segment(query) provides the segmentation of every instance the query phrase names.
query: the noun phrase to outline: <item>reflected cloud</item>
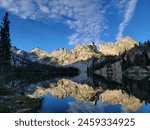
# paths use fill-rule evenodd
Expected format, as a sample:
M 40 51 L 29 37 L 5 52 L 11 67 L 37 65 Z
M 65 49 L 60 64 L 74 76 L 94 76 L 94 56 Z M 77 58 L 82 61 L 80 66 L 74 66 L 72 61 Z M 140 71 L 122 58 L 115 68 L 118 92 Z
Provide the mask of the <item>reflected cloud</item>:
M 70 102 L 69 105 L 69 109 L 66 111 L 73 113 L 81 112 L 82 113 L 119 113 L 117 112 L 122 113 L 130 112 L 128 111 L 124 109 L 123 109 L 122 105 L 117 105 L 119 104 L 115 105 L 112 105 L 105 102 L 103 102 L 99 100 L 96 105 L 95 105 L 91 103 L 86 101 L 84 102 L 79 102 L 81 103 L 77 102 Z

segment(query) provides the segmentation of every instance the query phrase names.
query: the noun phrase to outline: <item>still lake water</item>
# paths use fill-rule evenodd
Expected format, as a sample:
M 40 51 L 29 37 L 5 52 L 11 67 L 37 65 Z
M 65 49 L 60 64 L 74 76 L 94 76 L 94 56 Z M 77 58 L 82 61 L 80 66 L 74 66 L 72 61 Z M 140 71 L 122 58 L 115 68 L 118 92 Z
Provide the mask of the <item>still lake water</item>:
M 22 78 L 13 76 L 13 78 L 8 77 L 4 80 L 6 85 L 10 87 L 14 92 L 21 94 L 26 95 L 33 98 L 42 98 L 42 104 L 40 108 L 37 112 L 44 113 L 86 113 L 84 112 L 93 113 L 134 113 L 132 112 L 139 113 L 150 113 L 150 80 L 146 79 L 140 80 L 130 79 L 124 76 L 120 79 L 115 80 L 110 78 L 106 78 L 96 75 L 89 77 L 85 74 L 70 78 L 69 77 L 50 79 L 39 79 L 34 77 Z
M 98 101 L 96 105 L 90 103 L 85 101 L 86 102 L 78 103 L 77 100 L 70 96 L 63 98 L 57 98 L 53 96 L 49 93 L 50 94 L 45 95 L 42 97 L 43 99 L 42 105 L 38 112 L 43 113 L 73 113 L 71 112 L 78 113 L 111 113 L 129 113 L 133 112 L 130 110 L 125 110 L 121 104 L 112 105 L 106 102 L 104 102 Z M 150 113 L 150 104 L 144 104 L 141 108 L 134 112 L 139 113 Z

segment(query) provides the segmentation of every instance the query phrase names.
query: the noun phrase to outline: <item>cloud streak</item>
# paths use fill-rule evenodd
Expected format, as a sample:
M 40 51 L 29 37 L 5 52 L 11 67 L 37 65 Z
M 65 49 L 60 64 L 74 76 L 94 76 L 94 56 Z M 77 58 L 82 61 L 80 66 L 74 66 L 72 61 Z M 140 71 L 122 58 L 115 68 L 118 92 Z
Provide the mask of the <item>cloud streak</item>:
M 126 3 L 126 2 L 127 1 L 123 0 L 118 4 L 121 4 L 117 7 L 121 8 L 125 8 L 123 21 L 121 23 L 119 26 L 119 30 L 117 36 L 116 34 L 116 39 L 118 39 L 122 37 L 123 37 L 123 33 L 128 24 L 133 16 L 136 6 L 137 2 L 137 0 L 130 0 L 130 1 Z M 122 5 L 127 5 L 125 7 Z
M 100 6 L 102 5 L 99 0 L 71 0 L 73 1 L 67 0 L 4 0 L 0 0 L 0 7 L 1 7 L 19 16 L 24 19 L 25 19 L 29 18 L 35 20 L 42 20 L 43 18 L 47 18 L 65 24 L 71 29 L 75 32 L 70 36 L 68 36 L 69 42 L 69 44 L 83 43 L 84 44 L 88 42 L 93 41 L 97 43 L 101 40 L 100 35 L 100 33 L 105 29 L 104 22 L 105 24 L 104 11 L 99 9 L 103 8 Z
M 105 30 L 108 29 L 108 25 L 106 25 L 106 21 L 108 20 L 105 15 L 108 10 L 108 13 L 111 8 L 117 7 L 119 11 L 119 15 L 123 16 L 123 20 L 119 25 L 118 32 L 116 36 L 116 39 L 123 37 L 123 33 L 125 29 L 129 23 L 134 13 L 136 6 L 138 0 L 112 0 L 108 2 L 104 0 L 50 0 L 0 0 L 0 8 L 4 8 L 6 10 L 15 14 L 24 19 L 28 19 L 39 20 L 43 21 L 46 20 L 50 20 L 54 22 L 59 22 L 67 25 L 69 29 L 73 31 L 72 35 L 68 36 L 69 44 L 72 45 L 79 43 L 85 44 L 92 41 L 96 43 L 100 43 L 102 41 L 101 36 L 102 33 L 105 34 Z

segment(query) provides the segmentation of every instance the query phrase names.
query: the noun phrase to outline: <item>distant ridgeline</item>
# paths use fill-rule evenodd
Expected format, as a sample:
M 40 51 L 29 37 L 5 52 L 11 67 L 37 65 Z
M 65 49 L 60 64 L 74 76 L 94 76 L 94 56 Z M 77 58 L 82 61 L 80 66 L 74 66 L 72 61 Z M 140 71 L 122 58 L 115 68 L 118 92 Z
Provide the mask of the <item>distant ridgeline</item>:
M 78 73 L 78 69 L 76 68 L 65 66 L 56 66 L 48 64 L 43 64 L 39 62 L 32 60 L 34 61 L 29 60 L 29 59 L 22 56 L 23 55 L 18 55 L 14 54 L 14 47 L 11 46 L 11 41 L 10 37 L 9 28 L 10 22 L 8 16 L 9 16 L 7 12 L 6 12 L 4 17 L 3 20 L 2 24 L 0 27 L 0 72 L 3 73 L 7 73 L 5 72 L 12 73 L 22 73 L 26 74 L 31 73 L 37 73 L 44 74 L 46 77 L 48 74 L 55 75 L 57 74 L 58 78 L 60 76 L 67 76 L 77 75 Z M 43 59 L 46 60 L 48 59 Z

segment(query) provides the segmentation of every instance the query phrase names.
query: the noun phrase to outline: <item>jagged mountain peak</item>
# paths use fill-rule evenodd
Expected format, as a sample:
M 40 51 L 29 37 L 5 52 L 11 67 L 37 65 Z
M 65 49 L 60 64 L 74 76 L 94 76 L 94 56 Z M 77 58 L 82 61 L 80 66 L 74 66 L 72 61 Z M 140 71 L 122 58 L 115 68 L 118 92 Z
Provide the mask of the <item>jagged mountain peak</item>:
M 107 42 L 103 44 L 101 44 L 98 46 L 98 50 L 104 54 L 105 55 L 118 55 L 125 52 L 126 51 L 127 51 L 134 47 L 139 45 L 139 42 L 138 42 L 132 38 L 128 36 L 118 39 L 116 42 Z
M 66 65 L 74 63 L 79 61 L 86 60 L 94 56 L 95 57 L 100 57 L 100 54 L 97 54 L 95 51 L 95 50 L 94 46 L 84 45 L 79 44 L 72 49 L 70 51 L 65 49 L 58 50 L 51 53 L 51 56 L 57 58 L 60 65 L 61 64 Z
M 138 43 L 136 40 L 129 36 L 124 37 L 119 39 L 118 40 L 116 43 L 123 43 L 121 44 L 125 43 L 134 44 Z
M 64 48 L 59 48 L 55 50 L 50 54 L 51 57 L 58 58 L 65 55 L 70 51 Z
M 107 43 L 96 46 L 93 41 L 85 45 L 81 44 L 79 44 L 72 49 L 70 50 L 68 50 L 64 48 L 59 48 L 50 53 L 38 47 L 37 48 L 33 48 L 31 51 L 27 52 L 13 47 L 12 50 L 16 55 L 25 57 L 27 59 L 31 61 L 36 61 L 45 64 L 57 63 L 63 65 L 67 65 L 72 64 L 76 62 L 83 61 L 85 61 L 93 57 L 99 58 L 104 56 L 105 55 L 119 55 L 119 54 L 129 50 L 130 49 L 139 44 L 139 43 L 132 38 L 128 36 L 118 40 L 117 42 L 107 42 Z
M 62 52 L 69 51 L 65 48 L 59 48 L 55 49 L 52 53 L 57 52 Z
M 135 39 L 129 36 L 124 36 L 126 37 L 123 37 L 117 40 L 120 41 L 137 41 Z
M 94 42 L 90 42 L 86 45 L 90 45 L 95 46 L 95 43 Z
M 97 46 L 93 43 L 95 42 L 91 42 L 85 45 L 81 45 L 81 44 L 74 47 L 70 52 L 74 53 L 75 54 L 79 55 L 79 54 L 83 54 L 85 57 L 87 52 L 87 55 L 90 54 L 95 54 L 93 55 L 98 54 L 100 53 L 97 48 Z M 77 54 L 77 53 L 78 53 L 78 54 Z
M 38 47 L 36 48 L 34 48 L 28 53 L 35 54 L 41 58 L 50 57 L 50 53 Z
M 29 52 L 45 52 L 50 53 L 38 47 L 35 48 L 34 48 Z

